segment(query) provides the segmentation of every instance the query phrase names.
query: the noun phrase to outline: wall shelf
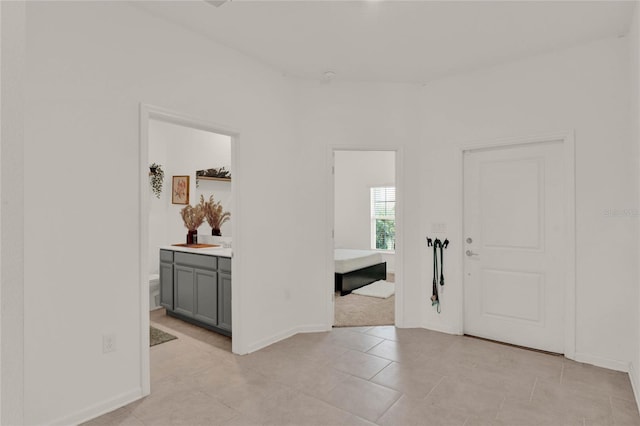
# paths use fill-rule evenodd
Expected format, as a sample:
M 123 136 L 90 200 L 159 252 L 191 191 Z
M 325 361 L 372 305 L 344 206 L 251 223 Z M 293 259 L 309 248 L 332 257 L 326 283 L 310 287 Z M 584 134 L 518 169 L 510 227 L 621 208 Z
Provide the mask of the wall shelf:
M 196 179 L 199 180 L 221 181 L 226 182 L 231 182 L 231 178 L 220 178 L 214 177 L 200 176 L 196 176 Z

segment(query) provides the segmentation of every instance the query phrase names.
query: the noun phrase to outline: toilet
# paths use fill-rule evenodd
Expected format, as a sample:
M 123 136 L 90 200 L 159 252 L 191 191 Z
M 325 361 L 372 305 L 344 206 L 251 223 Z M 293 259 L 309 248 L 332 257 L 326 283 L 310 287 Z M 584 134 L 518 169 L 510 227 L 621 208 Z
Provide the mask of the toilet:
M 160 289 L 159 274 L 149 274 L 149 283 L 150 299 L 149 304 L 150 310 L 160 309 Z

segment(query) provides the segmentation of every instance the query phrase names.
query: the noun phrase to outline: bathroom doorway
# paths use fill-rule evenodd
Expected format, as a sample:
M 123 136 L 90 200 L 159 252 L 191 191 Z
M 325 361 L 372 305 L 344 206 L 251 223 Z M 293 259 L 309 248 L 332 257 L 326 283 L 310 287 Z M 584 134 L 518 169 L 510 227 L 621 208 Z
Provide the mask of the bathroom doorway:
M 151 381 L 150 362 L 150 338 L 153 331 L 150 326 L 178 337 L 176 341 L 159 344 L 166 349 L 183 337 L 182 341 L 199 341 L 220 349 L 237 352 L 242 336 L 237 323 L 237 315 L 240 296 L 236 289 L 240 281 L 237 238 L 238 234 L 237 207 L 238 177 L 237 154 L 238 132 L 224 127 L 147 105 L 141 105 L 140 116 L 140 239 L 141 357 L 143 392 L 149 394 Z M 213 228 L 206 219 L 197 228 L 196 242 L 207 245 L 199 252 L 200 247 L 178 247 L 177 244 L 186 244 L 188 231 L 183 220 L 182 209 L 199 205 L 201 201 L 215 203 L 232 216 L 216 229 L 216 235 L 212 235 Z M 167 315 L 169 306 L 158 293 L 157 280 L 161 274 L 165 283 L 172 278 L 173 290 L 162 292 L 177 299 L 171 315 Z M 193 285 L 188 292 L 182 284 L 189 273 L 193 278 Z M 225 313 L 219 325 L 212 321 L 218 312 Z M 163 177 L 161 187 L 155 182 L 159 168 Z M 161 258 L 161 253 L 171 253 L 171 259 Z M 192 315 L 185 311 L 189 306 L 193 307 Z M 213 332 L 217 328 L 227 334 Z M 224 310 L 218 301 L 225 301 Z M 233 269 L 233 287 L 230 279 Z M 187 303 L 178 306 L 178 301 Z M 205 305 L 200 300 L 211 302 Z
M 210 259 L 215 266 L 208 274 L 200 275 L 180 269 L 174 274 L 172 262 L 162 262 L 161 250 L 167 255 L 171 255 L 178 244 L 187 244 L 190 236 L 182 217 L 182 210 L 200 205 L 212 205 L 220 207 L 219 213 L 212 211 L 197 228 L 195 240 L 191 246 L 195 247 L 194 254 L 210 254 L 206 246 L 215 246 L 215 255 L 227 256 L 230 252 L 219 248 L 232 248 L 232 192 L 231 137 L 208 131 L 154 119 L 149 120 L 149 139 L 148 160 L 150 167 L 150 181 L 155 182 L 165 178 L 162 187 L 152 185 L 149 195 L 149 260 L 150 312 L 152 324 L 170 331 L 182 333 L 224 350 L 231 351 L 231 340 L 229 336 L 213 332 L 188 322 L 191 318 L 176 318 L 181 313 L 192 314 L 200 323 L 207 320 L 218 327 L 217 317 L 221 310 L 217 298 L 224 295 L 224 291 L 217 291 L 222 272 L 218 271 L 217 256 L 196 257 L 202 259 Z M 178 306 L 177 296 L 183 296 L 177 281 L 184 274 L 200 286 L 188 296 L 197 301 L 186 300 L 183 306 Z M 164 279 L 163 290 L 174 294 L 165 295 L 161 300 L 161 274 Z M 152 329 L 152 346 L 156 335 L 163 335 Z M 211 300 L 211 306 L 204 306 L 207 295 Z M 199 300 L 203 304 L 198 313 Z M 210 285 L 214 291 L 206 291 Z M 230 272 L 225 274 L 231 280 Z

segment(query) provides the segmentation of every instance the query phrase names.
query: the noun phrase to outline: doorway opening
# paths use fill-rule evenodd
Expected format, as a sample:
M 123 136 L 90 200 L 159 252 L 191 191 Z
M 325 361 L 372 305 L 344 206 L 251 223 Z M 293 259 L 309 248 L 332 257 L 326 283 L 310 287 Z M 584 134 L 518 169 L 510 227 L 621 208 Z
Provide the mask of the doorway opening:
M 198 340 L 214 347 L 237 353 L 242 351 L 242 337 L 238 314 L 240 274 L 238 263 L 238 188 L 237 145 L 239 133 L 230 129 L 147 105 L 140 106 L 140 232 L 139 236 L 140 264 L 141 384 L 145 395 L 150 393 L 150 337 L 168 338 L 157 330 L 179 337 L 183 336 Z M 216 220 L 216 213 L 205 217 L 192 211 L 190 216 L 199 216 L 195 223 L 195 233 L 188 230 L 189 215 L 183 215 L 183 209 L 206 204 L 221 208 L 219 213 L 230 212 L 230 218 L 223 221 Z M 170 339 L 160 347 L 172 344 Z M 233 270 L 233 287 L 230 281 Z M 157 175 L 160 169 L 162 179 Z
M 396 325 L 396 266 L 399 262 L 397 251 L 397 228 L 396 151 L 366 150 L 333 150 L 333 208 L 334 292 L 334 327 L 373 326 Z
M 181 333 L 223 350 L 231 352 L 231 338 L 224 333 L 230 330 L 231 320 L 224 321 L 223 315 L 230 316 L 230 306 L 225 310 L 221 298 L 226 296 L 223 285 L 231 282 L 231 271 L 219 269 L 224 259 L 231 263 L 227 256 L 232 246 L 232 196 L 231 137 L 217 133 L 155 119 L 150 119 L 149 127 L 148 163 L 156 169 L 150 171 L 150 179 L 156 177 L 160 167 L 164 178 L 162 191 L 154 190 L 149 193 L 149 235 L 150 319 L 153 327 L 164 331 Z M 182 219 L 183 210 L 200 206 L 208 206 L 200 214 L 201 225 L 197 227 L 194 241 L 189 241 L 187 222 L 192 219 Z M 189 252 L 177 251 L 178 244 L 185 244 L 194 248 Z M 182 258 L 178 264 L 178 252 L 181 257 L 196 254 L 192 259 Z M 152 346 L 157 332 L 152 328 Z M 220 211 L 213 212 L 211 206 L 219 207 Z

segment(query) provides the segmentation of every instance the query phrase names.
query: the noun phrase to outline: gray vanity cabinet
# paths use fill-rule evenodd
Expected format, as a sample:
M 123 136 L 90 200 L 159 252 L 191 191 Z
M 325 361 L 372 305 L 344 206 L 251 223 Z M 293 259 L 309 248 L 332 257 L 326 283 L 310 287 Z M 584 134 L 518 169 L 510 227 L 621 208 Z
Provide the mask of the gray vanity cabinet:
M 174 267 L 174 311 L 184 315 L 193 316 L 194 308 L 194 300 L 195 294 L 194 283 L 195 271 L 193 267 L 176 264 Z
M 189 253 L 176 251 L 172 252 L 173 260 L 170 265 L 173 273 L 170 281 L 167 274 L 161 276 L 161 288 L 165 288 L 164 292 L 168 292 L 170 285 L 172 296 L 171 304 L 163 304 L 167 309 L 167 314 L 227 335 L 231 335 L 231 259 L 222 257 Z M 167 262 L 162 260 L 164 250 L 161 250 L 161 271 L 162 271 L 162 264 Z M 162 281 L 164 276 L 167 282 Z
M 227 258 L 219 258 L 218 267 L 218 327 L 231 332 L 231 290 L 232 292 L 231 283 L 231 259 Z
M 164 307 L 168 310 L 174 309 L 173 300 L 173 251 L 165 250 L 160 250 L 160 265 L 159 269 L 160 281 L 160 305 Z
M 218 321 L 219 319 L 218 327 L 226 330 L 231 331 L 231 274 L 224 272 L 219 272 L 218 277 Z
M 193 313 L 196 319 L 210 325 L 214 326 L 218 325 L 218 298 L 217 285 L 218 273 L 211 271 L 197 269 L 195 272 L 194 282 L 195 292 L 195 305 Z

